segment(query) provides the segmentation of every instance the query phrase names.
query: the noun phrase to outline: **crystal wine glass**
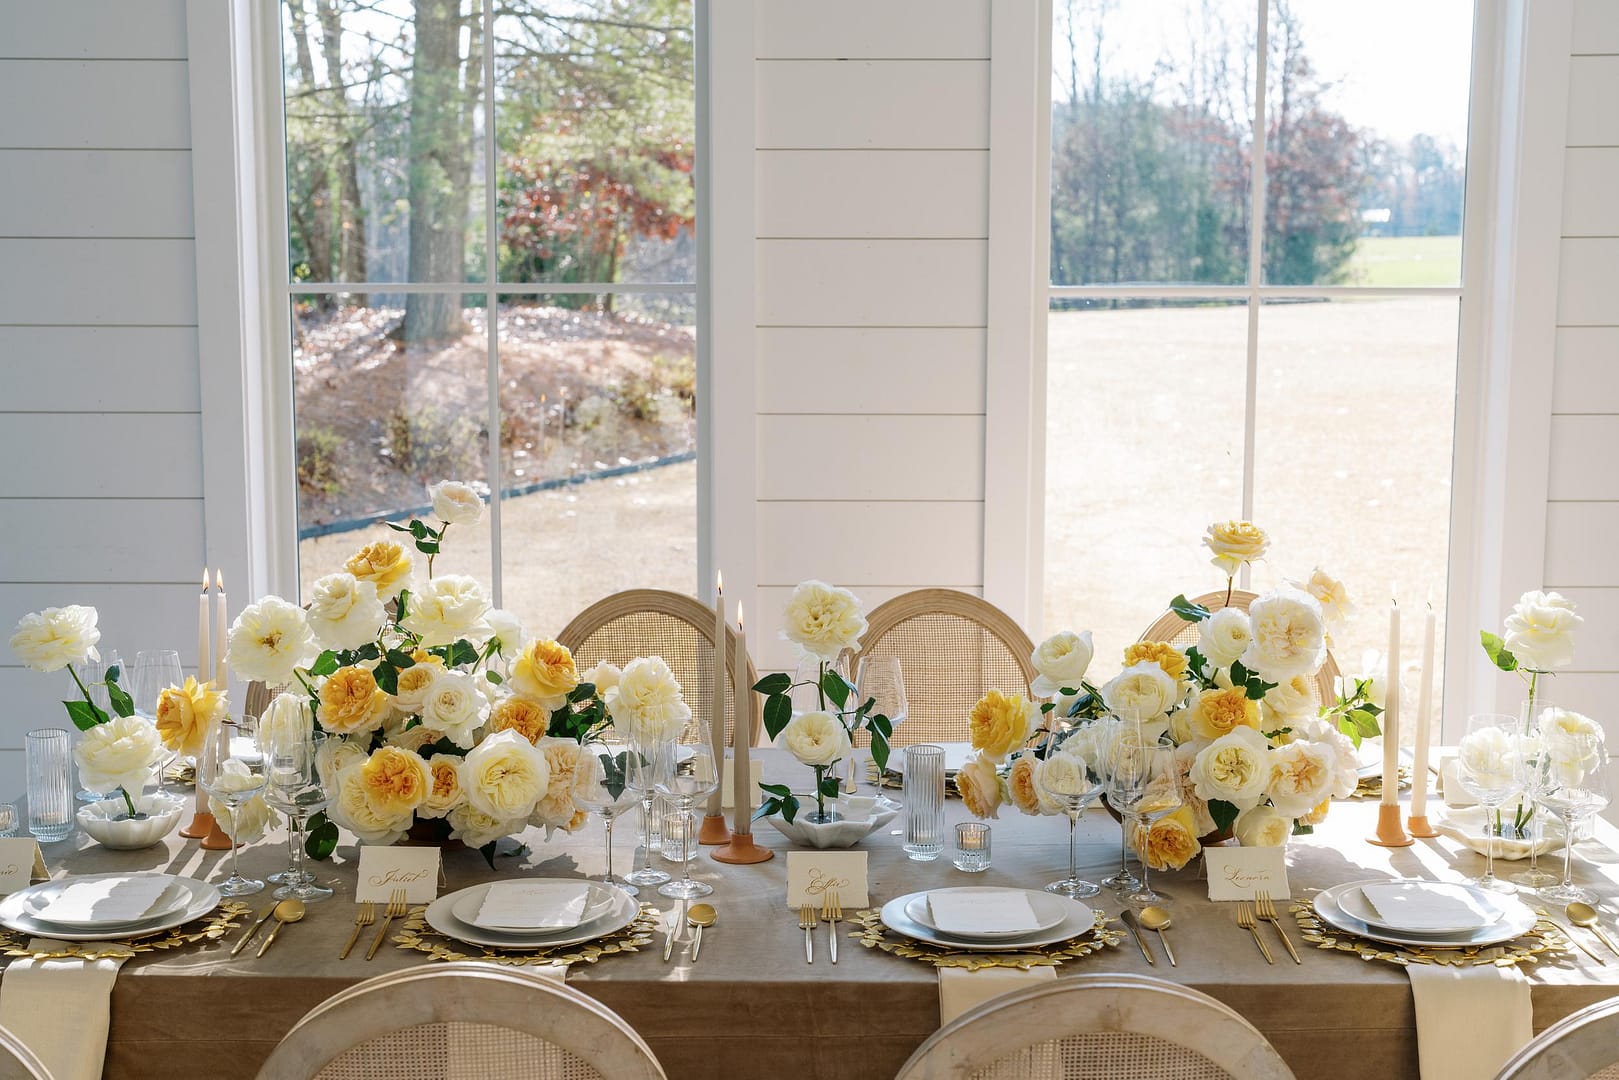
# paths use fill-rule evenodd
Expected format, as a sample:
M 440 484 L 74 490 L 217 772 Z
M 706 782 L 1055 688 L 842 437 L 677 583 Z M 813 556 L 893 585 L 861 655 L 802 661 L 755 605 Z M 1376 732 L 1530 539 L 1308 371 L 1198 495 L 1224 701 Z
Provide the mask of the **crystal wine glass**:
M 282 875 L 282 885 L 271 894 L 278 899 L 294 898 L 309 903 L 325 899 L 335 894 L 332 888 L 320 885 L 304 866 L 301 839 L 308 816 L 328 807 L 330 796 L 316 766 L 317 756 L 326 736 L 314 730 L 312 722 L 294 723 L 283 719 L 263 734 L 266 778 L 265 797 L 269 804 L 287 815 L 289 832 L 291 836 L 289 868 Z
M 625 744 L 599 741 L 585 744 L 574 772 L 573 800 L 581 809 L 602 815 L 605 828 L 606 868 L 603 884 L 623 889 L 633 896 L 640 892 L 636 887 L 615 878 L 613 868 L 613 826 L 615 818 L 638 801 L 639 793 L 629 782 L 629 774 L 634 766 L 630 759 L 639 755 Z
M 1476 714 L 1468 718 L 1466 731 L 1459 745 L 1458 762 L 1458 781 L 1484 811 L 1483 827 L 1487 861 L 1485 874 L 1470 881 L 1479 887 L 1498 892 L 1514 892 L 1514 885 L 1494 876 L 1493 859 L 1497 838 L 1490 829 L 1490 817 L 1518 790 L 1513 760 L 1516 755 L 1517 717 L 1505 714 Z
M 632 742 L 628 747 L 629 752 L 626 756 L 626 779 L 629 789 L 639 798 L 641 829 L 644 838 L 642 866 L 625 876 L 626 885 L 644 887 L 661 885 L 672 880 L 669 873 L 652 865 L 653 846 L 654 802 L 658 793 L 655 787 L 656 776 L 659 763 L 654 747 L 643 747 Z
M 899 657 L 867 657 L 859 663 L 857 679 L 858 704 L 870 699 L 874 701 L 873 711 L 887 717 L 892 729 L 897 729 L 908 715 L 908 702 Z M 851 792 L 858 791 L 858 754 L 853 754 L 850 768 Z M 881 794 L 882 777 L 879 773 L 877 801 L 887 809 L 898 805 Z M 869 733 L 863 737 L 869 748 Z
M 1544 750 L 1540 732 L 1540 718 L 1550 712 L 1550 710 L 1530 709 L 1515 740 L 1514 766 L 1516 783 L 1525 800 L 1532 806 L 1537 804 L 1548 775 L 1542 757 Z M 1559 878 L 1539 867 L 1538 860 L 1541 838 L 1545 835 L 1544 815 L 1531 816 L 1529 843 L 1530 856 L 1528 868 L 1511 876 L 1511 882 L 1533 889 L 1540 889 L 1557 882 Z
M 1102 785 L 1079 753 L 1059 749 L 1050 753 L 1034 770 L 1034 782 L 1037 789 L 1062 807 L 1069 821 L 1069 861 L 1067 877 L 1044 886 L 1046 891 L 1076 899 L 1094 896 L 1100 892 L 1100 886 L 1079 877 L 1077 855 L 1077 822 L 1081 813 L 1101 793 Z
M 137 714 L 155 723 L 158 698 L 163 690 L 171 686 L 179 687 L 185 680 L 179 654 L 177 650 L 142 650 L 137 653 L 134 667 L 127 686 Z M 163 746 L 155 763 L 158 795 L 165 794 L 165 773 L 178 756 L 177 752 Z
M 1142 873 L 1139 888 L 1125 898 L 1132 902 L 1143 905 L 1164 903 L 1166 899 L 1155 892 L 1150 885 L 1150 836 L 1153 823 L 1180 808 L 1184 802 L 1180 774 L 1174 763 L 1174 742 L 1167 737 L 1144 737 L 1137 724 L 1125 723 L 1110 749 L 1105 786 L 1109 803 L 1125 817 L 1124 830 L 1127 836 L 1133 826 L 1139 839 L 1138 852 Z
M 690 878 L 690 858 L 695 822 L 694 806 L 699 799 L 705 798 L 718 786 L 719 774 L 710 743 L 707 718 L 695 718 L 696 741 L 683 747 L 691 753 L 688 761 L 677 762 L 676 757 L 681 745 L 673 740 L 662 742 L 654 749 L 658 760 L 653 785 L 657 793 L 677 800 L 681 821 L 682 876 L 680 880 L 667 882 L 658 889 L 659 895 L 688 900 L 713 893 L 712 886 Z
M 224 720 L 215 723 L 205 738 L 197 766 L 197 782 L 209 796 L 227 805 L 234 815 L 265 788 L 264 755 L 257 750 L 253 736 L 253 718 L 244 717 L 239 720 Z M 229 877 L 218 886 L 222 896 L 247 895 L 261 891 L 265 886 L 263 881 L 243 877 L 239 872 L 237 858 L 238 845 L 233 842 L 231 849 L 231 868 Z
M 1539 804 L 1557 815 L 1563 825 L 1565 839 L 1562 883 L 1541 890 L 1544 897 L 1565 902 L 1596 903 L 1597 894 L 1573 884 L 1571 860 L 1577 820 L 1602 811 L 1610 802 L 1608 758 L 1600 731 L 1580 732 L 1545 730 L 1543 734 L 1540 768 L 1542 774 L 1536 798 Z

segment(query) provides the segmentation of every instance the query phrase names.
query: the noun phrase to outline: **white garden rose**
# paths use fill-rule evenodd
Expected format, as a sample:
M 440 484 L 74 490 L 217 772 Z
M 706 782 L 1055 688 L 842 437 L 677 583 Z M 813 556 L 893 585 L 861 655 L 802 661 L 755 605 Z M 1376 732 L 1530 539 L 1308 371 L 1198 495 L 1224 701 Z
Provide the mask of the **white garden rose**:
M 673 673 L 661 657 L 652 656 L 634 659 L 624 668 L 615 694 L 607 703 L 614 727 L 635 744 L 645 747 L 680 737 L 692 715 L 690 707 L 684 700 L 682 690 Z
M 1101 688 L 1103 702 L 1111 713 L 1121 719 L 1139 722 L 1156 721 L 1180 702 L 1179 684 L 1156 662 L 1144 660 L 1127 667 Z
M 546 736 L 535 745 L 545 758 L 549 769 L 548 787 L 529 817 L 529 824 L 554 829 L 568 827 L 577 810 L 572 797 L 576 773 L 583 749 L 576 739 Z
M 351 573 L 341 571 L 320 578 L 315 582 L 308 610 L 308 625 L 322 645 L 332 650 L 350 650 L 375 641 L 388 617 L 374 582 L 361 582 Z
M 455 525 L 473 525 L 482 520 L 485 509 L 485 504 L 477 489 L 466 483 L 450 479 L 428 486 L 427 491 L 434 515 L 443 523 Z
M 1496 792 L 1510 790 L 1515 784 L 1514 774 L 1515 748 L 1512 735 L 1500 727 L 1486 726 L 1464 735 L 1459 744 L 1458 753 L 1460 773 L 1464 786 L 1471 784 L 1484 791 Z
M 307 738 L 313 730 L 314 718 L 307 695 L 285 692 L 277 695 L 265 709 L 256 727 L 255 738 L 261 753 L 271 753 L 273 747 L 292 747 L 296 740 Z
M 783 635 L 810 655 L 824 662 L 833 662 L 843 650 L 857 648 L 859 637 L 868 629 L 861 603 L 852 592 L 810 579 L 798 585 L 790 597 L 786 608 Z
M 1263 735 L 1248 727 L 1238 727 L 1199 750 L 1188 773 L 1196 795 L 1205 801 L 1220 800 L 1233 804 L 1240 810 L 1257 805 L 1261 802 L 1270 779 L 1269 746 Z
M 419 818 L 441 818 L 467 802 L 461 779 L 462 758 L 454 755 L 441 753 L 432 755 L 427 761 L 431 784 L 428 795 L 416 812 Z
M 1268 548 L 1269 538 L 1264 530 L 1248 521 L 1229 520 L 1209 524 L 1203 541 L 1212 553 L 1211 563 L 1221 570 L 1227 577 L 1234 577 L 1242 565 L 1261 559 Z
M 514 656 L 521 647 L 525 637 L 521 622 L 512 612 L 498 608 L 493 608 L 485 615 L 485 621 L 490 630 L 489 641 L 496 644 L 497 652 L 504 657 Z
M 850 738 L 842 722 L 827 712 L 811 711 L 795 715 L 782 731 L 778 741 L 780 746 L 789 751 L 802 764 L 810 766 L 829 766 L 847 756 L 851 750 Z
M 954 779 L 956 789 L 968 811 L 976 817 L 982 819 L 998 818 L 998 809 L 1004 798 L 1002 782 L 995 763 L 980 755 L 975 755 L 958 770 Z
M 1068 631 L 1062 631 L 1048 638 L 1037 647 L 1030 659 L 1038 674 L 1030 686 L 1031 693 L 1038 697 L 1054 697 L 1064 689 L 1074 690 L 1079 688 L 1094 654 L 1091 631 L 1076 633 Z
M 365 756 L 362 750 L 360 762 L 338 772 L 335 793 L 327 811 L 330 818 L 354 834 L 363 845 L 391 846 L 404 836 L 415 819 L 410 811 L 399 812 L 380 809 L 372 802 L 363 774 Z
M 1292 831 L 1292 820 L 1270 805 L 1260 805 L 1239 812 L 1233 827 L 1233 835 L 1242 847 L 1277 847 L 1285 845 Z
M 1208 808 L 1207 801 L 1197 795 L 1190 777 L 1190 771 L 1202 747 L 1191 743 L 1184 743 L 1175 747 L 1172 761 L 1180 782 L 1184 804 L 1192 813 L 1197 835 L 1201 837 L 1217 831 L 1217 827 Z
M 1343 583 L 1316 567 L 1306 582 L 1288 582 L 1314 598 L 1320 606 L 1324 620 L 1329 630 L 1341 630 L 1348 616 L 1354 612 L 1354 606 Z
M 1337 773 L 1332 748 L 1306 740 L 1297 740 L 1273 749 L 1269 756 L 1271 775 L 1265 791 L 1272 805 L 1282 814 L 1290 818 L 1302 817 L 1330 798 L 1334 789 Z
M 132 796 L 138 796 L 151 776 L 153 767 L 163 750 L 161 737 L 152 722 L 139 716 L 117 717 L 82 732 L 79 743 L 73 752 L 80 771 L 80 783 L 90 791 L 109 792 L 122 788 Z
M 480 848 L 501 838 L 521 832 L 528 823 L 523 819 L 498 819 L 487 814 L 468 803 L 451 810 L 447 818 L 452 828 L 451 837 L 472 848 Z
M 395 692 L 392 698 L 393 709 L 398 715 L 411 716 L 419 713 L 437 678 L 447 669 L 435 657 L 427 661 L 417 663 L 398 672 Z
M 1560 784 L 1571 785 L 1579 784 L 1586 773 L 1601 760 L 1604 752 L 1604 732 L 1600 725 L 1590 718 L 1571 710 L 1549 707 L 1542 712 L 1539 723 L 1540 740 L 1552 766 L 1552 773 Z
M 340 774 L 352 766 L 363 764 L 369 758 L 366 749 L 358 743 L 341 737 L 327 736 L 316 754 L 316 767 L 323 785 L 330 791 L 335 791 Z
M 505 730 L 487 737 L 464 758 L 460 777 L 468 802 L 472 808 L 494 820 L 508 822 L 526 819 L 549 788 L 550 770 L 545 755 L 515 730 Z
M 1316 715 L 1317 705 L 1314 697 L 1315 683 L 1313 676 L 1297 675 L 1281 682 L 1268 692 L 1262 702 L 1266 719 L 1265 730 L 1273 730 Z
M 269 686 L 283 686 L 292 682 L 294 669 L 306 665 L 319 651 L 303 608 L 270 594 L 245 608 L 232 623 L 227 640 L 227 662 L 231 671 L 241 679 L 260 681 Z
M 1333 786 L 1329 794 L 1332 798 L 1345 799 L 1353 795 L 1359 785 L 1359 754 L 1353 742 L 1333 721 L 1316 718 L 1308 718 L 1295 722 L 1295 736 L 1315 743 L 1330 757 L 1334 770 Z
M 611 711 L 612 704 L 617 695 L 623 672 L 619 667 L 611 663 L 603 661 L 587 671 L 580 677 L 581 681 L 595 685 L 597 695 Z
M 1049 755 L 1038 765 L 1034 778 L 1035 789 L 1061 801 L 1066 797 L 1093 797 L 1099 790 L 1099 785 L 1090 778 L 1085 760 L 1076 753 L 1070 751 L 1065 743 L 1063 748 Z M 1065 801 L 1063 811 L 1067 809 Z
M 1557 592 L 1530 591 L 1523 594 L 1505 621 L 1504 644 L 1523 668 L 1544 671 L 1566 666 L 1573 660 L 1573 632 L 1584 620 L 1575 613 L 1575 605 Z
M 49 672 L 99 659 L 99 653 L 95 646 L 101 637 L 97 626 L 98 612 L 93 606 L 70 605 L 63 607 L 49 607 L 40 612 L 27 614 L 19 622 L 9 643 L 13 653 L 28 667 L 39 672 Z
M 209 794 L 209 808 L 224 832 L 238 844 L 250 844 L 261 840 L 268 828 L 279 822 L 279 817 L 267 803 L 262 794 L 255 794 L 235 808 L 218 796 Z M 262 777 L 254 776 L 243 762 L 232 759 L 223 763 L 215 783 L 216 788 L 229 792 L 249 791 L 264 787 Z
M 1246 652 L 1252 641 L 1252 634 L 1248 615 L 1238 608 L 1226 607 L 1215 611 L 1199 625 L 1198 652 L 1216 668 L 1227 669 Z
M 1313 675 L 1326 659 L 1325 630 L 1320 607 L 1314 598 L 1300 590 L 1285 586 L 1253 601 L 1248 610 L 1253 639 L 1241 659 L 1244 667 L 1261 675 L 1266 681 L 1279 683 L 1298 675 Z
M 477 729 L 489 715 L 489 702 L 478 689 L 479 678 L 470 673 L 456 669 L 438 672 L 419 707 L 423 726 L 441 733 L 461 749 L 470 749 L 475 745 Z
M 491 608 L 489 596 L 483 585 L 470 575 L 446 574 L 431 579 L 409 597 L 408 612 L 400 624 L 406 629 L 420 636 L 422 648 L 431 648 L 450 644 L 461 638 L 479 641 L 488 639 L 490 629 L 485 619 Z

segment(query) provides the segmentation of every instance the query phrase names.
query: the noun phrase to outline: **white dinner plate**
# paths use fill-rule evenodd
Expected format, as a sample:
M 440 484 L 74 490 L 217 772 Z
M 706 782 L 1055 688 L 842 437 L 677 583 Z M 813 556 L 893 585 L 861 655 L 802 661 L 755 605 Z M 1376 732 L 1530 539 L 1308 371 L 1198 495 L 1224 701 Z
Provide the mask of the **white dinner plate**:
M 127 878 L 134 875 L 122 874 L 108 874 L 64 879 L 42 884 L 38 891 L 30 893 L 24 907 L 24 913 L 36 921 L 53 926 L 81 930 L 111 930 L 137 925 L 163 917 L 181 909 L 189 902 L 191 892 L 178 880 L 170 880 L 150 909 L 138 919 L 118 919 L 96 918 L 80 920 L 72 919 L 50 918 L 45 913 L 51 904 L 71 885 L 104 878 Z
M 613 905 L 602 915 L 565 933 L 548 932 L 539 933 L 491 931 L 462 921 L 453 912 L 463 893 L 484 887 L 475 885 L 469 890 L 462 890 L 442 897 L 427 906 L 425 920 L 431 928 L 448 937 L 470 944 L 512 950 L 532 950 L 584 943 L 618 931 L 632 923 L 639 913 L 639 905 L 635 898 L 619 889 L 613 889 Z
M 1345 889 L 1338 897 L 1339 907 L 1344 913 L 1369 925 L 1393 932 L 1423 935 L 1436 935 L 1469 933 L 1499 921 L 1506 915 L 1506 909 L 1495 894 L 1464 883 L 1434 882 L 1381 882 L 1380 885 L 1421 884 L 1470 899 L 1484 912 L 1471 919 L 1445 926 L 1415 927 L 1400 923 L 1395 917 L 1383 915 L 1371 900 L 1364 893 L 1365 884 Z
M 926 896 L 926 891 L 900 896 L 884 905 L 880 913 L 882 924 L 906 937 L 958 951 L 1014 952 L 1057 943 L 1080 936 L 1095 929 L 1095 916 L 1093 910 L 1080 902 L 1057 896 L 1052 897 L 1068 907 L 1068 914 L 1056 927 L 1014 938 L 1002 938 L 991 941 L 972 941 L 943 935 L 911 919 L 906 913 L 907 905 L 917 898 Z
M 958 887 L 933 890 L 918 895 L 905 906 L 905 915 L 913 921 L 942 936 L 962 941 L 995 941 L 1025 936 L 1054 928 L 1075 913 L 1072 906 L 1075 902 L 1061 896 L 1040 891 L 990 887 Z M 933 920 L 928 897 L 942 893 L 965 894 L 1003 893 L 1020 892 L 1025 895 L 1035 916 L 1037 925 L 1030 929 L 1007 931 L 986 931 L 964 932 L 944 930 Z
M 1387 879 L 1372 879 L 1343 884 L 1317 893 L 1313 903 L 1315 912 L 1326 924 L 1338 930 L 1384 943 L 1438 949 L 1473 948 L 1500 944 L 1513 939 L 1532 929 L 1538 918 L 1535 913 L 1520 901 L 1505 897 L 1496 898 L 1505 913 L 1500 921 L 1467 933 L 1442 935 L 1392 931 L 1373 926 L 1344 912 L 1338 898 L 1347 890 L 1379 882 Z
M 176 875 L 165 875 L 181 886 L 188 894 L 184 906 L 160 916 L 112 928 L 90 929 L 74 929 L 38 919 L 29 914 L 30 899 L 37 891 L 61 887 L 62 881 L 42 883 L 12 894 L 0 901 L 0 925 L 32 936 L 71 941 L 106 941 L 148 936 L 169 930 L 208 914 L 219 905 L 221 898 L 218 888 L 211 884 Z M 88 878 L 123 876 L 119 875 L 93 875 Z
M 452 907 L 452 915 L 463 924 L 501 933 L 515 933 L 532 936 L 548 936 L 565 934 L 604 915 L 612 908 L 622 891 L 593 881 L 584 881 L 590 893 L 580 919 L 573 926 L 545 928 L 501 928 L 482 926 L 476 922 L 476 918 L 493 882 L 464 889 L 456 893 L 457 901 Z M 571 885 L 582 884 L 578 879 L 521 879 L 526 883 L 559 882 Z

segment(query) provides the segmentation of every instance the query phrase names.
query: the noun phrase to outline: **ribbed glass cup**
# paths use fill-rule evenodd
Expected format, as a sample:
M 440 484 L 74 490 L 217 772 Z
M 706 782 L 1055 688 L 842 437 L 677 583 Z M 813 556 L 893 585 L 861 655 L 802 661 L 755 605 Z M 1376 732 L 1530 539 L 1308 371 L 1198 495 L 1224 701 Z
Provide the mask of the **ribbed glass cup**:
M 943 747 L 930 744 L 917 744 L 905 748 L 903 799 L 907 812 L 907 829 L 904 850 L 909 858 L 915 861 L 935 861 L 941 856 L 944 845 L 945 752 Z
M 41 729 L 26 733 L 28 827 L 31 834 L 42 843 L 57 842 L 74 832 L 71 742 L 70 732 L 62 729 Z

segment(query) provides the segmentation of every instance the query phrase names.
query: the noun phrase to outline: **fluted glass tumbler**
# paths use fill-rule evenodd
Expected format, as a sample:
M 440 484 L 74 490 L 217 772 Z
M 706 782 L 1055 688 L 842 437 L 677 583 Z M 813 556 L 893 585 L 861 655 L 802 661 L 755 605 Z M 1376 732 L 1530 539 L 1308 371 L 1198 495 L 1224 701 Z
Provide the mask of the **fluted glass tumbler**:
M 930 744 L 917 744 L 905 748 L 903 799 L 907 812 L 907 825 L 904 851 L 913 861 L 935 861 L 941 856 L 944 845 L 945 752 L 943 747 Z
M 71 743 L 70 733 L 62 729 L 44 729 L 27 732 L 26 741 L 28 827 L 31 834 L 43 844 L 66 839 L 74 830 Z

